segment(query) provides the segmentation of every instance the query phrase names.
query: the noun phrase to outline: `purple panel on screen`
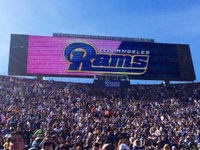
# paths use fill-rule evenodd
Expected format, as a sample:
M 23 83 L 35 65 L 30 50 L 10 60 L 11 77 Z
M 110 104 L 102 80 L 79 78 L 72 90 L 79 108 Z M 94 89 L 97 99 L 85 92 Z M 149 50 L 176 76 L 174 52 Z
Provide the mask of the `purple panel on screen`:
M 121 41 L 106 40 L 88 39 L 68 38 L 51 37 L 43 36 L 29 36 L 28 54 L 27 69 L 27 74 L 31 74 L 54 75 L 65 75 L 74 76 L 72 75 L 79 76 L 92 76 L 96 75 L 94 73 L 74 72 L 68 72 L 66 71 L 68 66 L 69 65 L 64 58 L 63 53 L 64 49 L 70 42 L 79 41 L 87 42 L 91 44 L 96 47 L 98 52 L 103 49 L 103 50 L 107 49 L 111 49 L 116 51 L 121 43 Z

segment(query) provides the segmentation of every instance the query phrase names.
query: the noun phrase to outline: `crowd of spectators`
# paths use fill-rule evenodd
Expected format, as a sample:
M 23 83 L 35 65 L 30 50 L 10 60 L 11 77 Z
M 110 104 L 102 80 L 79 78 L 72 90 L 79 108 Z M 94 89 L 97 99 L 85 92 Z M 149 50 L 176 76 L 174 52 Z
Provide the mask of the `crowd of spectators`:
M 4 76 L 0 76 L 0 149 L 17 150 L 27 149 L 34 150 L 66 150 L 129 150 L 198 150 L 200 142 L 200 83 L 180 84 L 173 84 L 168 86 L 158 85 L 133 85 L 124 89 L 116 88 L 100 88 L 90 84 L 81 84 L 47 81 L 32 79 L 26 79 Z

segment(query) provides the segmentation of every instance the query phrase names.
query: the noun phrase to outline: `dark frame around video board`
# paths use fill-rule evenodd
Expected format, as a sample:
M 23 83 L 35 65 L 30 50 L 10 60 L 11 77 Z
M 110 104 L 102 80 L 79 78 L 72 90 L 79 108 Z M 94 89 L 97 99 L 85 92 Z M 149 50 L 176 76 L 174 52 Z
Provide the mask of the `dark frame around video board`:
M 122 49 L 128 49 L 131 47 L 138 49 L 149 49 L 151 54 L 150 56 L 151 60 L 148 65 L 148 69 L 145 74 L 141 75 L 128 75 L 129 79 L 150 80 L 158 80 L 181 81 L 194 81 L 196 79 L 190 51 L 189 45 L 185 44 L 169 44 L 161 43 L 145 42 L 123 41 L 122 42 L 119 48 Z M 28 39 L 29 35 L 12 34 L 11 37 L 10 51 L 9 64 L 8 73 L 9 75 L 26 76 L 36 76 L 57 77 L 66 77 L 66 75 L 51 74 L 27 74 L 27 66 L 28 44 Z M 69 77 L 93 78 L 95 76 L 73 76 L 67 75 Z M 59 38 L 65 38 L 64 36 Z

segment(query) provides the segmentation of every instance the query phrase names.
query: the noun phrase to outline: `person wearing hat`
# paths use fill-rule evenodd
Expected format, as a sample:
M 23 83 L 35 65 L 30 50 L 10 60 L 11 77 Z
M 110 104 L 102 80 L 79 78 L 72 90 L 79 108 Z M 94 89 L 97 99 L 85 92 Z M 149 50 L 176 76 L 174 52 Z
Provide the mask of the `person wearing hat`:
M 43 138 L 39 137 L 35 139 L 34 140 L 31 145 L 31 148 L 38 148 L 39 149 L 40 148 L 40 144 L 43 140 Z
M 6 140 L 4 144 L 3 143 L 4 149 L 8 149 L 9 147 L 10 139 L 11 135 L 10 134 L 6 134 L 5 137 Z

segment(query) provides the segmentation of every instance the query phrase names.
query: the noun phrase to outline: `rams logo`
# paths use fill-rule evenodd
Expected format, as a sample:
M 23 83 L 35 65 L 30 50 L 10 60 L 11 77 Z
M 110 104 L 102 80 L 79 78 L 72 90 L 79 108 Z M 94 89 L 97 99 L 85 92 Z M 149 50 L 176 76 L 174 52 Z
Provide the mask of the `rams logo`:
M 149 59 L 149 55 L 137 55 L 125 54 L 105 53 L 98 53 L 97 48 L 92 45 L 88 43 L 84 42 L 76 41 L 78 42 L 73 42 L 68 45 L 64 50 L 64 56 L 66 60 L 69 64 L 67 70 L 67 72 L 91 72 L 95 73 L 112 74 L 121 74 L 136 75 L 140 75 L 145 73 L 147 69 Z

